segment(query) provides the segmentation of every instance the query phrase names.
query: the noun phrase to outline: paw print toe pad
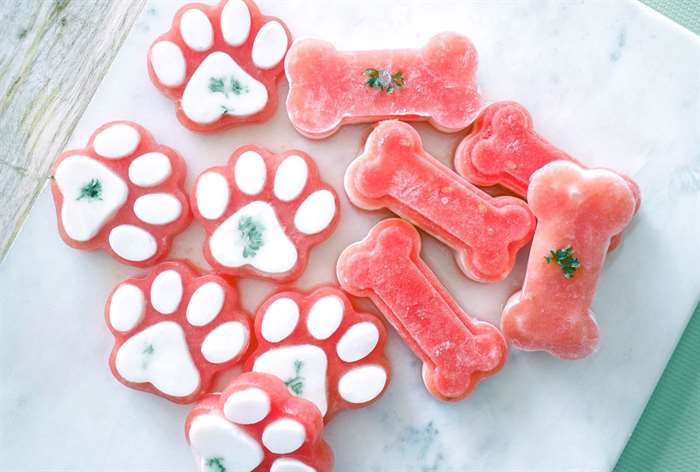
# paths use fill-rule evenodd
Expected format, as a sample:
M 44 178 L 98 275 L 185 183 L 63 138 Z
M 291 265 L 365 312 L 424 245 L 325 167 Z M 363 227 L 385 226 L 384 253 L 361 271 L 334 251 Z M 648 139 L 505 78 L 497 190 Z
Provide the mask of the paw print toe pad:
M 140 143 L 141 137 L 138 131 L 132 126 L 128 124 L 122 123 L 108 127 L 97 134 L 94 138 L 93 145 L 96 153 L 102 157 L 112 159 L 118 159 L 129 155 L 134 152 Z
M 261 421 L 270 413 L 270 399 L 263 389 L 255 388 L 248 388 L 236 392 L 230 395 L 225 402 L 223 410 L 226 417 L 233 422 L 239 424 L 254 424 Z
M 303 443 L 306 437 L 306 432 L 304 426 L 300 423 L 292 419 L 284 418 L 275 421 L 267 426 L 263 432 L 262 439 L 264 446 L 271 452 L 277 454 L 287 454 L 296 451 Z
M 112 301 L 110 305 L 109 318 L 111 325 L 117 330 L 121 332 L 126 332 L 130 330 L 140 322 L 144 315 L 146 306 L 145 297 L 141 289 L 133 285 L 125 283 L 119 286 L 112 296 Z
M 351 370 L 340 379 L 338 386 L 338 390 L 341 397 L 348 402 L 354 404 L 361 404 L 370 401 L 378 396 L 384 388 L 388 379 L 386 371 L 381 367 L 373 365 L 363 366 Z

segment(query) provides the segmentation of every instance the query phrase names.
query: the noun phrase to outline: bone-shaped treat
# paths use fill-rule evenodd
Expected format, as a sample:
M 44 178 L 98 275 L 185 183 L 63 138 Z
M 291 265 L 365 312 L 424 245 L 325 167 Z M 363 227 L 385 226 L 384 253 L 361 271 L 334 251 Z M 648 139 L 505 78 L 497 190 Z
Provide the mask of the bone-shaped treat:
M 469 126 L 480 109 L 480 97 L 475 78 L 478 53 L 468 38 L 455 33 L 442 33 L 432 37 L 424 48 L 409 49 L 339 52 L 331 44 L 322 40 L 308 39 L 295 41 L 286 56 L 285 69 L 290 86 L 286 105 L 291 122 L 298 131 L 309 138 L 320 139 L 331 135 L 343 124 L 377 121 L 393 117 L 408 120 L 428 121 L 442 132 L 456 132 Z
M 564 359 L 577 359 L 585 357 L 596 349 L 599 339 L 598 328 L 590 308 L 596 286 L 612 236 L 622 231 L 632 218 L 635 210 L 635 197 L 626 181 L 613 172 L 599 169 L 588 170 L 568 161 L 559 161 L 548 164 L 534 173 L 528 189 L 528 201 L 539 221 L 531 248 L 525 280 L 522 290 L 513 295 L 507 303 L 501 318 L 502 330 L 509 342 L 524 350 L 542 350 Z
M 527 195 L 530 178 L 534 172 L 549 163 L 558 160 L 570 161 L 586 167 L 571 156 L 559 149 L 536 133 L 529 112 L 521 105 L 515 102 L 504 101 L 491 104 L 483 110 L 474 124 L 474 129 L 460 144 L 455 155 L 454 164 L 457 171 L 474 184 L 482 186 L 501 185 L 524 197 Z M 640 193 L 638 185 L 629 177 L 622 175 L 628 184 L 635 197 L 637 211 L 640 205 Z M 611 251 L 619 244 L 621 235 L 615 235 L 611 243 Z
M 379 124 L 368 137 L 364 151 L 348 168 L 345 178 L 345 188 L 353 204 L 365 209 L 389 208 L 395 213 L 410 221 L 455 249 L 457 262 L 467 276 L 481 282 L 494 282 L 505 278 L 512 269 L 517 251 L 529 242 L 534 232 L 536 223 L 533 214 L 522 200 L 508 196 L 494 198 L 477 188 L 442 164 L 424 150 L 419 134 L 409 125 L 398 121 L 386 121 Z
M 343 288 L 354 295 L 370 298 L 417 356 L 423 361 L 423 381 L 431 394 L 442 400 L 458 400 L 466 397 L 483 377 L 493 375 L 501 369 L 507 358 L 507 346 L 499 330 L 490 324 L 471 319 L 459 306 L 420 257 L 421 240 L 418 233 L 410 224 L 398 219 L 387 219 L 376 225 L 365 239 L 346 248 L 338 259 L 337 276 Z

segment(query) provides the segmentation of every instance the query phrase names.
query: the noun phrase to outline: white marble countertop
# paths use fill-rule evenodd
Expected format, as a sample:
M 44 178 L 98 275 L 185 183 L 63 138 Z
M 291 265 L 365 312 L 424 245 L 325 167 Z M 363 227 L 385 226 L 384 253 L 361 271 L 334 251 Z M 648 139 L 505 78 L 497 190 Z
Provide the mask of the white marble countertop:
M 394 378 L 384 398 L 368 409 L 342 412 L 328 425 L 325 436 L 335 451 L 337 471 L 539 471 L 610 471 L 634 427 L 700 295 L 700 86 L 699 39 L 633 1 L 421 1 L 336 1 L 259 0 L 261 11 L 284 18 L 295 37 L 318 36 L 346 49 L 419 46 L 442 29 L 463 32 L 473 40 L 480 54 L 478 79 L 487 102 L 514 98 L 530 109 L 538 132 L 586 163 L 614 168 L 633 176 L 642 187 L 643 207 L 626 234 L 622 247 L 609 256 L 593 306 L 602 331 L 601 350 L 586 360 L 566 363 L 545 355 L 513 351 L 502 373 L 483 382 L 469 399 L 451 405 L 434 400 L 421 385 L 418 361 L 392 332 L 388 344 Z M 0 470 L 11 472 L 35 470 L 175 472 L 195 470 L 183 433 L 186 408 L 122 386 L 111 377 L 106 361 L 113 342 L 103 320 L 104 299 L 120 279 L 140 271 L 114 263 L 106 254 L 78 252 L 63 245 L 58 236 L 52 202 L 46 190 L 40 197 L 0 272 Z M 345 166 L 357 155 L 368 125 L 348 126 L 326 141 L 309 141 L 294 131 L 281 106 L 271 121 L 207 136 L 190 133 L 176 121 L 172 103 L 156 91 L 147 78 L 145 53 L 153 38 L 165 30 L 180 1 L 150 0 L 75 131 L 72 146 L 82 146 L 96 126 L 115 119 L 132 119 L 149 128 L 157 140 L 178 150 L 189 163 L 188 188 L 201 170 L 224 161 L 234 148 L 252 142 L 277 151 L 298 147 L 315 157 L 324 178 L 340 189 Z M 526 250 L 512 275 L 500 284 L 480 285 L 462 277 L 448 249 L 426 236 L 423 255 L 468 313 L 496 323 L 504 300 L 521 285 Z M 342 193 L 343 218 L 332 238 L 312 251 L 309 267 L 298 285 L 305 287 L 334 279 L 335 258 L 346 245 L 363 237 L 371 226 L 387 213 L 366 213 L 353 209 Z M 462 134 L 445 135 L 418 124 L 428 150 L 447 164 Z M 195 224 L 175 243 L 175 255 L 201 262 L 202 228 Z M 273 287 L 263 282 L 241 281 L 244 306 L 251 311 Z M 282 101 L 288 89 L 284 83 L 278 92 Z

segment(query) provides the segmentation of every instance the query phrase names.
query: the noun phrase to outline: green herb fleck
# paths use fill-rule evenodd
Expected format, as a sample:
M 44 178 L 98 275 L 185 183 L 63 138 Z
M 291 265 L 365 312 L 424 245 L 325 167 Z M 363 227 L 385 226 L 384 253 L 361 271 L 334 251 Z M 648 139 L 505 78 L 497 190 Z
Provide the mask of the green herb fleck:
M 574 273 L 580 266 L 580 261 L 575 257 L 571 245 L 557 250 L 550 250 L 550 254 L 544 257 L 547 263 L 555 262 L 560 265 L 565 278 L 570 279 L 573 277 Z
M 208 87 L 210 92 L 215 93 L 222 93 L 228 99 L 230 93 L 237 96 L 249 92 L 249 88 L 241 83 L 241 82 L 232 75 L 228 77 L 223 76 L 217 77 L 210 77 Z
M 147 344 L 146 344 L 142 352 L 143 355 L 142 360 L 142 367 L 143 369 L 147 369 L 154 353 L 155 351 L 153 344 L 149 343 Z
M 380 70 L 372 68 L 368 68 L 364 72 L 365 77 L 367 77 L 366 85 L 371 88 L 386 92 L 388 94 L 393 94 L 396 89 L 405 86 L 405 79 L 401 71 L 393 73 L 387 69 Z
M 98 200 L 102 200 L 101 196 L 103 190 L 101 181 L 95 178 L 91 179 L 91 180 L 81 187 L 77 200 L 80 200 L 84 198 L 90 201 Z
M 249 89 L 245 86 L 241 84 L 241 82 L 236 79 L 232 76 L 230 78 L 230 88 L 231 92 L 235 95 L 240 95 L 244 93 L 247 93 Z
M 303 394 L 304 378 L 300 374 L 303 367 L 303 362 L 300 360 L 295 360 L 294 365 L 295 375 L 284 382 L 289 388 L 296 396 Z
M 224 459 L 221 457 L 213 457 L 206 460 L 205 464 L 211 471 L 216 472 L 226 472 L 226 468 L 223 464 Z
M 243 241 L 245 245 L 242 254 L 244 258 L 250 258 L 254 257 L 263 244 L 262 232 L 264 228 L 261 224 L 257 223 L 250 217 L 246 216 L 239 221 L 238 228 L 241 240 Z
M 226 94 L 225 85 L 224 79 L 220 77 L 216 78 L 217 77 L 211 77 L 209 83 L 209 88 L 210 92 L 215 93 L 222 93 Z

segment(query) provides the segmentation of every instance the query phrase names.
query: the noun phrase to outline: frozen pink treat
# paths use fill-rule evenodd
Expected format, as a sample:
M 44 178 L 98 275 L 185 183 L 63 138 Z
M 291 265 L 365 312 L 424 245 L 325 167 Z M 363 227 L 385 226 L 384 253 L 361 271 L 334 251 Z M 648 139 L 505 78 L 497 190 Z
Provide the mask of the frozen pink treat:
M 345 176 L 345 187 L 351 201 L 359 207 L 370 210 L 385 207 L 420 227 L 453 248 L 459 265 L 467 276 L 481 282 L 494 282 L 504 279 L 512 269 L 517 251 L 529 242 L 534 233 L 536 221 L 533 214 L 522 200 L 507 196 L 494 198 L 477 188 L 445 166 L 425 151 L 419 135 L 410 125 L 397 121 L 386 121 L 379 124 L 368 137 L 363 153 L 350 164 Z
M 430 393 L 441 400 L 460 400 L 470 394 L 482 378 L 497 373 L 506 361 L 507 346 L 499 330 L 490 324 L 472 319 L 463 311 L 420 257 L 421 242 L 419 234 L 410 224 L 398 219 L 387 219 L 376 225 L 365 239 L 346 248 L 338 260 L 337 275 L 342 287 L 354 295 L 370 298 L 417 356 L 423 361 L 423 380 Z
M 539 221 L 533 241 L 523 288 L 509 299 L 502 315 L 501 324 L 504 335 L 515 346 L 525 350 L 542 350 L 564 359 L 578 359 L 588 356 L 596 349 L 599 339 L 598 328 L 590 308 L 598 279 L 612 236 L 621 232 L 633 217 L 635 209 L 635 196 L 625 180 L 611 171 L 597 169 L 587 170 L 572 162 L 559 161 L 548 164 L 534 173 L 528 189 L 528 201 Z
M 328 444 L 322 439 L 323 419 L 317 408 L 309 401 L 293 396 L 281 380 L 269 374 L 257 373 L 244 373 L 237 377 L 220 393 L 213 393 L 203 398 L 188 414 L 185 425 L 186 437 L 196 462 L 198 472 L 331 472 L 333 468 L 333 454 Z
M 263 122 L 269 120 L 277 108 L 277 84 L 283 73 L 283 60 L 292 38 L 284 22 L 277 18 L 263 15 L 252 0 L 222 0 L 216 5 L 193 3 L 185 4 L 175 14 L 169 31 L 159 36 L 148 51 L 148 73 L 153 84 L 176 104 L 176 115 L 184 127 L 197 132 L 213 132 L 249 123 Z
M 534 172 L 549 163 L 558 160 L 574 162 L 585 167 L 571 156 L 556 147 L 539 135 L 534 130 L 531 116 L 523 106 L 515 102 L 504 101 L 492 104 L 485 108 L 476 121 L 472 132 L 462 142 L 456 152 L 454 162 L 456 170 L 474 184 L 482 186 L 502 185 L 523 197 L 527 195 L 530 178 Z M 640 204 L 640 192 L 637 184 L 627 176 L 623 176 L 635 197 L 637 211 Z M 612 241 L 611 250 L 619 244 L 620 235 L 616 235 Z
M 321 180 L 316 164 L 310 156 L 300 150 L 291 150 L 276 154 L 258 145 L 245 145 L 234 151 L 225 165 L 209 168 L 196 179 L 190 197 L 194 215 L 208 233 L 203 252 L 210 265 L 222 273 L 238 276 L 242 275 L 281 282 L 288 282 L 299 278 L 304 271 L 311 248 L 329 237 L 339 220 L 339 199 L 333 188 Z
M 389 362 L 384 353 L 386 331 L 381 320 L 375 315 L 356 311 L 344 292 L 333 285 L 323 285 L 308 293 L 294 289 L 286 289 L 271 296 L 259 307 L 255 319 L 255 331 L 256 349 L 247 358 L 244 370 L 272 374 L 283 380 L 291 393 L 314 403 L 327 423 L 338 411 L 350 408 L 362 408 L 378 400 L 389 384 L 391 375 Z
M 472 122 L 480 108 L 480 98 L 475 76 L 477 65 L 477 51 L 467 37 L 454 33 L 442 33 L 433 37 L 424 48 L 409 49 L 339 52 L 328 42 L 312 39 L 298 40 L 291 46 L 285 61 L 285 70 L 290 86 L 287 102 L 287 109 L 291 122 L 300 133 L 310 138 L 319 139 L 332 135 L 342 124 L 378 121 L 389 118 L 400 118 L 406 120 L 428 121 L 440 131 L 454 132 L 464 129 Z

